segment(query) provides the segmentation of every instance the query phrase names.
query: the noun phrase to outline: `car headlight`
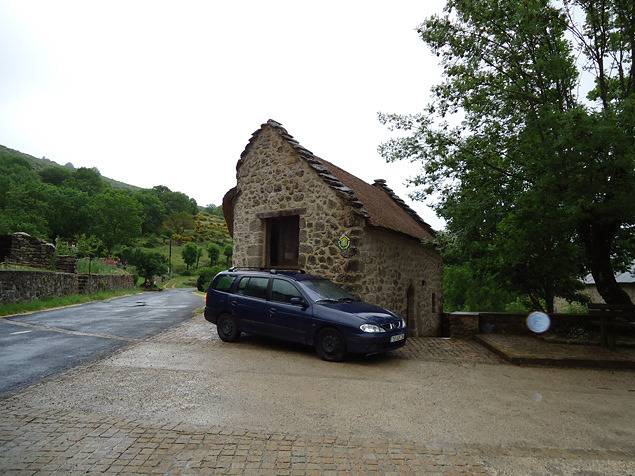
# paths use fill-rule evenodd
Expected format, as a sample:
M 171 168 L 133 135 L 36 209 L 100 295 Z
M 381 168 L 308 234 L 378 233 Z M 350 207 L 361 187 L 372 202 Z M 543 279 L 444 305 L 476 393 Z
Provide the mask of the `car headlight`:
M 370 324 L 364 324 L 360 326 L 360 330 L 367 333 L 379 333 L 384 332 L 386 331 L 382 328 L 376 325 Z
M 406 323 L 405 319 L 402 318 L 401 321 L 401 327 L 405 329 L 406 327 Z

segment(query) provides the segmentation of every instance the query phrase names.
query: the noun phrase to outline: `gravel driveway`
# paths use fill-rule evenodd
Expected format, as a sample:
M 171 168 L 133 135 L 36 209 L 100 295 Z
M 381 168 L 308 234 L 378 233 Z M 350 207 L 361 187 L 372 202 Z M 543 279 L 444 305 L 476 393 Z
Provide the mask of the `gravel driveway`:
M 110 472 L 304 474 L 360 472 L 534 474 L 569 474 L 584 470 L 588 474 L 633 474 L 635 470 L 635 373 L 574 369 L 523 368 L 506 364 L 473 341 L 412 338 L 404 349 L 391 355 L 333 363 L 321 362 L 309 348 L 252 337 L 231 345 L 220 341 L 213 328 L 199 315 L 169 330 L 131 345 L 111 356 L 41 382 L 0 402 L 0 469 L 43 471 L 106 471 Z

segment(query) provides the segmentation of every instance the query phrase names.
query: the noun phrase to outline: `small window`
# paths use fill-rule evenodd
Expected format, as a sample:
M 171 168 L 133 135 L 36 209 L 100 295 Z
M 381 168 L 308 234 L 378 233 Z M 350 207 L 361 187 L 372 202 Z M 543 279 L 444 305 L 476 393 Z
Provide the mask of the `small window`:
M 431 295 L 431 304 L 432 312 L 435 313 L 436 311 L 436 293 L 433 292 Z
M 227 292 L 230 290 L 234 280 L 234 276 L 228 275 L 220 275 L 214 282 L 212 286 L 214 290 Z
M 266 299 L 269 279 L 261 277 L 251 277 L 247 278 L 243 278 L 240 283 L 239 288 L 239 293 L 248 296 L 257 298 Z
M 278 302 L 289 303 L 291 299 L 295 297 L 302 298 L 302 296 L 295 286 L 287 281 L 280 279 L 274 279 L 272 286 L 271 299 Z

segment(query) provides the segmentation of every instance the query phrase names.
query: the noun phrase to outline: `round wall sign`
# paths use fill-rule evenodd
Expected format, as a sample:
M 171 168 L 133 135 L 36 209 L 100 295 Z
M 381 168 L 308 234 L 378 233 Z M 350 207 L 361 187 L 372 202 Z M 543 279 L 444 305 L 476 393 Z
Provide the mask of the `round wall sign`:
M 546 332 L 550 326 L 550 319 L 548 315 L 543 312 L 536 311 L 529 314 L 526 321 L 528 328 L 533 332 L 539 334 Z
M 337 242 L 338 247 L 343 251 L 348 250 L 350 246 L 350 239 L 346 234 L 342 234 L 339 238 Z

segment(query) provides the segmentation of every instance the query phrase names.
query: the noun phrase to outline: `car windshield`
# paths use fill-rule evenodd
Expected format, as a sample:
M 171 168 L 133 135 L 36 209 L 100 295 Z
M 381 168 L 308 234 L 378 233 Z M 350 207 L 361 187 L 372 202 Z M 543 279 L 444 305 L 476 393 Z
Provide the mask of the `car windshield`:
M 310 280 L 302 281 L 301 283 L 309 295 L 310 298 L 315 301 L 357 301 L 358 299 L 339 286 L 325 279 L 316 279 L 314 280 Z

